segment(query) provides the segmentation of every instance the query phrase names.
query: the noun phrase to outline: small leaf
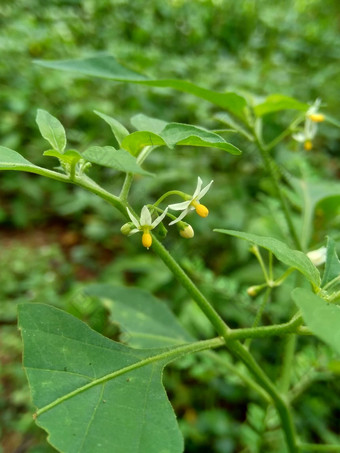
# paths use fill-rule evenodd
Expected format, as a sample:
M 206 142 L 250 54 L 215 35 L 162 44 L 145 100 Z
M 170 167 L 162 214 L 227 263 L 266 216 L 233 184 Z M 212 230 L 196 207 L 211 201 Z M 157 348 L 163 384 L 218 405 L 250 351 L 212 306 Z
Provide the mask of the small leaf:
M 76 150 L 68 150 L 64 153 L 60 153 L 59 151 L 53 150 L 48 150 L 43 153 L 44 156 L 56 157 L 62 162 L 68 164 L 79 162 L 79 160 L 83 159 L 83 156 Z
M 19 323 L 24 344 L 24 365 L 30 385 L 33 402 L 38 407 L 36 423 L 49 433 L 48 441 L 59 451 L 66 453 L 92 453 L 99 450 L 103 453 L 134 453 L 139 452 L 158 453 L 162 452 L 179 453 L 183 452 L 183 440 L 172 408 L 169 402 L 161 381 L 162 372 L 167 360 L 157 361 L 157 355 L 170 349 L 159 349 L 143 350 L 133 349 L 108 339 L 90 329 L 87 325 L 74 317 L 56 308 L 40 304 L 22 304 L 19 308 Z
M 153 118 L 143 114 L 137 114 L 131 118 L 131 124 L 139 131 L 148 131 L 152 132 L 159 135 L 168 123 L 165 121 L 155 118 Z
M 334 279 L 340 276 L 340 262 L 336 250 L 336 245 L 334 241 L 331 237 L 328 237 L 327 246 L 326 259 L 325 268 L 322 280 L 322 287 Z
M 121 144 L 124 138 L 129 135 L 129 131 L 119 122 L 115 119 L 101 112 L 94 110 L 94 113 L 98 115 L 100 117 L 108 124 L 109 124 L 116 140 L 119 148 L 121 147 Z
M 116 149 L 110 146 L 106 146 L 102 147 L 98 146 L 92 146 L 82 153 L 82 156 L 87 160 L 93 163 L 104 166 L 116 169 L 116 170 L 124 172 L 145 175 L 150 175 L 152 174 L 144 170 L 137 164 L 137 159 L 128 152 L 123 149 Z
M 265 101 L 259 104 L 254 107 L 255 114 L 258 116 L 262 116 L 266 114 L 283 110 L 288 110 L 290 109 L 302 111 L 307 111 L 310 107 L 310 105 L 301 102 L 293 98 L 286 96 L 278 94 L 274 94 L 267 97 Z
M 298 270 L 314 285 L 318 288 L 320 285 L 320 275 L 318 269 L 314 266 L 310 260 L 303 252 L 291 249 L 284 243 L 274 238 L 255 235 L 238 231 L 221 229 L 216 229 L 213 231 L 237 237 L 246 240 L 270 251 L 275 255 L 277 259 L 285 264 Z
M 63 126 L 58 119 L 53 116 L 45 110 L 38 109 L 38 111 L 36 119 L 41 135 L 49 142 L 53 149 L 57 150 L 62 154 L 66 146 L 66 135 L 65 130 Z
M 102 54 L 101 55 L 82 59 L 53 61 L 41 60 L 34 61 L 41 66 L 65 71 L 69 71 L 84 75 L 88 75 L 98 77 L 119 81 L 142 84 L 151 86 L 172 88 L 182 92 L 190 93 L 197 97 L 204 99 L 229 111 L 240 118 L 244 119 L 247 106 L 247 100 L 242 96 L 233 92 L 218 92 L 206 89 L 184 80 L 170 79 L 152 79 L 129 69 L 119 64 L 112 55 Z
M 292 293 L 293 300 L 301 310 L 305 322 L 312 332 L 334 349 L 340 355 L 340 337 L 339 332 L 340 320 L 340 307 L 333 304 L 329 304 L 311 291 L 304 288 L 296 288 Z
M 104 304 L 110 313 L 110 318 L 112 322 L 117 322 L 126 333 L 124 336 L 124 342 L 133 347 L 142 348 L 160 347 L 195 341 L 178 322 L 177 319 L 164 303 L 146 291 L 137 288 L 123 287 L 118 287 L 108 284 L 94 284 L 86 287 L 85 294 L 97 297 L 103 300 Z

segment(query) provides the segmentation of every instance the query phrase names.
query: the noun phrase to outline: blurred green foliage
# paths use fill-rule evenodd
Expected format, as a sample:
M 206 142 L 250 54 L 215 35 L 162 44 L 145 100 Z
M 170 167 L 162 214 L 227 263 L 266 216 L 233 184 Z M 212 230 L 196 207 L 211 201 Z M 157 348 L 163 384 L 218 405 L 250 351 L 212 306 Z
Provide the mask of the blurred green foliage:
M 133 69 L 158 77 L 185 78 L 203 86 L 221 91 L 235 89 L 260 96 L 280 92 L 308 102 L 320 97 L 327 112 L 339 117 L 339 103 L 340 13 L 338 0 L 247 0 L 153 1 L 104 0 L 16 0 L 2 2 L 0 6 L 0 45 L 2 60 L 0 67 L 1 145 L 15 149 L 34 162 L 52 168 L 57 160 L 41 156 L 46 147 L 35 122 L 37 108 L 46 109 L 61 120 L 66 129 L 70 146 L 83 150 L 91 144 L 112 145 L 112 134 L 105 123 L 93 113 L 94 108 L 115 117 L 131 130 L 129 117 L 141 112 L 161 119 L 195 124 L 217 129 L 222 125 L 214 119 L 216 108 L 189 95 L 95 79 L 83 79 L 61 72 L 46 70 L 33 64 L 33 59 L 63 59 L 80 57 L 103 51 L 111 53 Z M 81 294 L 79 280 L 98 280 L 143 287 L 164 298 L 189 331 L 202 338 L 212 334 L 209 326 L 185 293 L 152 254 L 140 253 L 138 238 L 121 238 L 117 214 L 103 202 L 79 189 L 28 174 L 5 172 L 0 177 L 0 223 L 2 227 L 0 264 L 1 382 L 2 402 L 0 422 L 3 452 L 22 451 L 47 453 L 52 450 L 44 441 L 44 434 L 35 428 L 28 413 L 31 409 L 20 362 L 20 341 L 14 325 L 16 302 L 28 301 L 46 302 L 63 308 L 85 320 L 95 329 L 113 338 L 117 336 L 117 327 L 110 325 L 105 308 Z M 196 239 L 184 243 L 171 234 L 165 241 L 183 266 L 234 327 L 251 325 L 261 301 L 252 299 L 245 293 L 248 286 L 259 282 L 261 278 L 255 259 L 249 255 L 246 244 L 211 235 L 212 227 L 239 229 L 281 237 L 286 234 L 270 186 L 250 145 L 231 135 L 229 139 L 245 151 L 242 158 L 226 158 L 223 152 L 186 149 L 178 150 L 174 164 L 173 151 L 165 149 L 151 155 L 147 169 L 158 173 L 158 179 L 146 178 L 131 191 L 136 205 L 142 205 L 146 199 L 156 199 L 162 191 L 180 187 L 191 194 L 194 183 L 192 175 L 199 175 L 205 180 L 215 179 L 215 189 L 206 196 L 211 214 L 204 224 L 193 219 Z M 259 452 L 267 451 L 267 439 L 261 435 L 264 416 L 272 420 L 272 439 L 277 435 L 275 415 L 264 413 L 260 402 L 233 377 L 215 373 L 207 357 L 189 357 L 174 365 L 165 376 L 167 387 L 186 438 L 186 452 Z M 302 340 L 298 347 L 294 381 L 297 403 L 294 407 L 299 432 L 309 441 L 336 442 L 336 420 L 339 415 L 339 384 L 328 375 L 329 350 Z M 322 124 L 314 152 L 302 154 L 297 144 L 283 143 L 277 150 L 277 161 L 294 174 L 315 178 L 335 179 L 340 175 L 338 130 Z M 325 231 L 337 233 L 340 223 L 339 205 L 329 200 L 318 207 L 314 222 L 318 229 L 310 244 L 316 246 L 323 242 Z M 257 342 L 263 365 L 273 377 L 277 377 L 282 341 L 268 345 Z M 289 308 L 289 289 L 278 288 L 277 295 L 282 304 L 268 304 L 263 322 L 283 322 Z M 111 169 L 93 169 L 91 176 L 104 181 L 109 190 L 118 190 L 123 178 Z M 60 224 L 70 236 L 55 235 L 41 244 L 32 239 L 22 241 L 28 229 L 36 236 L 41 228 L 46 232 Z M 266 135 L 273 138 L 290 119 L 290 112 L 268 116 Z M 8 242 L 9 228 L 16 228 L 21 245 Z M 298 394 L 301 383 L 311 390 L 305 395 Z M 275 440 L 279 452 L 281 439 Z

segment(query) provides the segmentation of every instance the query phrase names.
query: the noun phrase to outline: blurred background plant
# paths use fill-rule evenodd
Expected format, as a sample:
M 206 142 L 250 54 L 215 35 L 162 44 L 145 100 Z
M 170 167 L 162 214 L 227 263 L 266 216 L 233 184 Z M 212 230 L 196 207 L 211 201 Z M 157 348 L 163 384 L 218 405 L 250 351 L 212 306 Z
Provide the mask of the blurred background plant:
M 221 91 L 236 89 L 251 97 L 279 93 L 294 96 L 304 102 L 312 102 L 319 97 L 326 112 L 339 117 L 340 12 L 337 0 L 297 0 L 293 1 L 245 0 L 238 2 L 231 0 L 152 0 L 146 5 L 142 0 L 53 0 L 3 1 L 0 6 L 0 46 L 3 63 L 0 67 L 1 145 L 15 149 L 35 163 L 52 168 L 56 160 L 41 156 L 46 147 L 35 122 L 36 110 L 41 107 L 59 118 L 66 128 L 70 146 L 83 150 L 90 144 L 107 145 L 112 143 L 112 134 L 106 124 L 93 113 L 94 108 L 115 117 L 131 130 L 130 117 L 141 112 L 160 119 L 194 124 L 216 129 L 225 127 L 213 117 L 219 111 L 205 101 L 167 89 L 152 89 L 97 79 L 80 78 L 68 73 L 47 70 L 33 64 L 33 59 L 64 59 L 88 56 L 103 51 L 113 54 L 119 61 L 140 72 L 159 77 L 188 79 L 205 87 Z M 144 287 L 164 299 L 190 331 L 202 338 L 213 334 L 187 296 L 153 255 L 140 249 L 136 238 L 126 239 L 120 235 L 121 219 L 103 202 L 79 189 L 28 174 L 5 172 L 0 176 L 0 280 L 1 410 L 0 431 L 3 452 L 53 452 L 31 420 L 28 392 L 20 363 L 21 343 L 15 327 L 15 304 L 24 301 L 50 303 L 75 314 L 103 334 L 116 339 L 120 328 L 111 324 L 106 309 L 96 301 L 82 295 L 81 287 L 93 280 Z M 138 181 L 131 195 L 138 206 L 155 199 L 165 190 L 177 188 L 191 193 L 196 181 L 191 175 L 200 175 L 205 182 L 214 179 L 214 189 L 207 195 L 211 215 L 204 222 L 192 221 L 196 237 L 189 242 L 170 235 L 166 242 L 182 264 L 233 326 L 249 326 L 261 302 L 246 295 L 246 288 L 261 281 L 260 271 L 246 244 L 210 233 L 214 227 L 233 228 L 283 238 L 278 205 L 272 196 L 272 189 L 252 145 L 232 133 L 227 137 L 244 151 L 244 156 L 233 158 L 215 150 L 180 148 L 173 160 L 173 150 L 163 149 L 151 155 L 147 168 L 158 176 Z M 241 386 L 237 378 L 214 373 L 207 357 L 190 357 L 174 365 L 164 377 L 185 437 L 187 452 L 211 451 L 216 453 L 269 451 L 261 432 L 265 415 L 258 400 Z M 298 350 L 294 382 L 305 379 L 310 393 L 298 397 L 297 423 L 306 440 L 336 443 L 336 419 L 339 415 L 339 385 L 328 373 L 329 349 L 301 340 Z M 327 124 L 321 124 L 312 151 L 305 152 L 299 143 L 287 139 L 276 148 L 276 160 L 294 175 L 303 175 L 318 181 L 339 178 L 339 131 Z M 325 231 L 339 238 L 340 210 L 338 200 L 328 199 L 317 205 L 311 249 L 324 243 Z M 277 375 L 282 343 L 259 343 L 263 364 L 273 377 Z M 287 317 L 289 290 L 280 288 L 276 295 L 285 304 L 267 305 L 263 322 L 277 322 Z M 266 116 L 266 138 L 274 137 L 291 119 L 290 111 Z M 116 191 L 121 185 L 123 176 L 110 169 L 92 170 L 92 176 L 103 181 L 110 190 Z M 321 374 L 312 374 L 316 365 Z M 272 437 L 276 433 L 273 419 Z

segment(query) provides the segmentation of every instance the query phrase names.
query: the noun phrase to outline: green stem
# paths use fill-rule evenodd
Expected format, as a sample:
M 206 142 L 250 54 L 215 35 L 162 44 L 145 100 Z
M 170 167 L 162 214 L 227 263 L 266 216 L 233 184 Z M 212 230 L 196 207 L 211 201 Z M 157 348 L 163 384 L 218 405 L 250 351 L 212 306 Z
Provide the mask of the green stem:
M 273 185 L 275 190 L 285 217 L 288 228 L 291 236 L 297 249 L 301 251 L 302 247 L 296 232 L 286 200 L 280 187 L 280 180 L 278 175 L 278 171 L 277 167 L 275 163 L 272 159 L 267 149 L 265 148 L 260 139 L 256 134 L 256 132 L 254 132 L 256 139 L 256 143 L 260 152 L 262 158 L 266 168 L 272 180 Z
M 285 343 L 282 369 L 279 387 L 283 394 L 287 394 L 289 390 L 290 386 L 291 379 L 292 363 L 293 362 L 296 345 L 296 335 L 290 334 L 285 339 Z
M 331 453 L 336 452 L 340 452 L 340 445 L 324 445 L 305 443 L 303 443 L 299 445 L 299 449 L 298 451 L 302 453 L 319 452 Z
M 157 206 L 166 198 L 172 195 L 177 195 L 185 199 L 186 194 L 184 194 L 184 192 L 176 190 L 171 190 L 162 195 L 162 196 L 152 205 L 156 207 Z
M 131 173 L 127 173 L 120 193 L 119 198 L 123 201 L 127 201 L 128 195 L 130 190 L 134 175 Z
M 205 297 L 198 289 L 181 267 L 180 267 L 176 261 L 159 241 L 154 236 L 153 241 L 153 249 L 163 261 L 173 274 L 180 282 L 199 306 L 215 328 L 218 334 L 226 338 L 227 338 L 230 331 L 230 329 L 220 316 Z
M 257 246 L 255 245 L 254 244 L 251 248 L 251 252 L 255 255 L 259 263 L 263 273 L 266 283 L 269 284 L 269 279 L 265 264 L 264 263 L 262 256 Z
M 296 435 L 288 403 L 284 400 L 271 381 L 244 346 L 243 347 L 239 341 L 231 340 L 230 333 L 233 337 L 232 331 L 215 310 L 209 302 L 174 259 L 158 240 L 155 237 L 153 245 L 154 250 L 184 287 L 206 315 L 219 334 L 223 337 L 230 352 L 244 363 L 260 385 L 269 395 L 272 399 L 274 403 L 281 420 L 281 425 L 285 435 L 288 448 L 291 453 L 297 453 L 297 446 Z M 254 331 L 261 329 L 254 327 Z
M 268 152 L 270 150 L 273 148 L 279 143 L 287 136 L 291 134 L 294 129 L 305 117 L 304 113 L 303 115 L 301 115 L 296 119 L 281 133 L 268 144 L 264 146 Z
M 267 288 L 264 294 L 263 299 L 259 308 L 256 314 L 255 320 L 254 320 L 252 328 L 256 328 L 258 325 L 262 317 L 263 312 L 266 306 L 270 296 L 271 290 L 271 288 Z M 245 341 L 244 345 L 248 350 L 250 346 L 253 339 L 249 338 Z

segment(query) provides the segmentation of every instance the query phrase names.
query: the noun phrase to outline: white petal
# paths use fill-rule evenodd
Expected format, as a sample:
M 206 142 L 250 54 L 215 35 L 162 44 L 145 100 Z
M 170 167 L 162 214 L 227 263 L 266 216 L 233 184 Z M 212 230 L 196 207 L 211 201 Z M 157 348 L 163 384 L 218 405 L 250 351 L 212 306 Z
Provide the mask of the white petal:
M 300 132 L 292 135 L 293 139 L 299 142 L 304 142 L 306 139 L 306 137 L 304 133 Z
M 133 214 L 132 214 L 128 208 L 127 207 L 127 211 L 130 218 L 133 223 L 136 227 L 136 228 L 140 228 L 140 224 L 136 217 L 135 218 Z
M 194 193 L 192 197 L 193 199 L 200 193 L 203 181 L 202 181 L 200 177 L 198 177 L 198 180 L 196 188 Z
M 177 210 L 182 210 L 187 208 L 190 204 L 192 200 L 187 200 L 189 201 L 180 202 L 182 203 L 171 204 L 168 206 L 170 209 Z
M 140 222 L 141 226 L 151 226 L 152 222 L 152 218 L 149 210 L 147 206 L 143 206 L 142 210 L 141 211 Z
M 205 188 L 201 190 L 199 194 L 196 198 L 198 200 L 199 200 L 207 193 L 210 188 L 210 187 L 213 182 L 213 179 Z
M 189 209 L 184 210 L 179 216 L 178 218 L 169 223 L 169 226 L 174 224 L 182 220 L 188 213 L 191 209 L 187 208 Z
M 305 123 L 305 134 L 306 138 L 311 139 L 312 139 L 315 137 L 317 130 L 317 123 L 314 122 L 309 119 L 307 119 Z
M 169 208 L 166 208 L 163 213 L 152 222 L 152 228 L 155 228 L 164 218 L 167 213 L 168 209 Z
M 141 232 L 142 231 L 138 229 L 134 229 L 130 231 L 128 235 L 129 236 L 130 236 L 137 233 Z

